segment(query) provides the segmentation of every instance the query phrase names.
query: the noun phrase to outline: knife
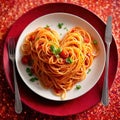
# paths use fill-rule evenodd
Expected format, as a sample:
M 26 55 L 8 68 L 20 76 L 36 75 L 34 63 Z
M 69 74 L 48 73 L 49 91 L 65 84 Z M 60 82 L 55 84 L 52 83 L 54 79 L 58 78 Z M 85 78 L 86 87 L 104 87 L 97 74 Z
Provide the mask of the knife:
M 105 33 L 105 41 L 107 49 L 106 58 L 105 69 L 105 73 L 103 86 L 102 95 L 101 101 L 104 106 L 107 106 L 109 104 L 109 100 L 108 89 L 109 91 L 108 84 L 108 77 L 109 65 L 109 61 L 110 47 L 112 40 L 112 16 L 108 16 L 106 28 Z

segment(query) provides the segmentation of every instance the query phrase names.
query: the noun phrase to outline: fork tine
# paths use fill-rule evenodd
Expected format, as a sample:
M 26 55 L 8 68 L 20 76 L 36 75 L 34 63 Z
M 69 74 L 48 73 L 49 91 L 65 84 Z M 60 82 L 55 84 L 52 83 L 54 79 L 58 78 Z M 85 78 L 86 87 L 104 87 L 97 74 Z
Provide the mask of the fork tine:
M 15 51 L 15 42 L 13 38 L 11 38 L 8 42 L 8 46 L 9 58 L 14 57 Z

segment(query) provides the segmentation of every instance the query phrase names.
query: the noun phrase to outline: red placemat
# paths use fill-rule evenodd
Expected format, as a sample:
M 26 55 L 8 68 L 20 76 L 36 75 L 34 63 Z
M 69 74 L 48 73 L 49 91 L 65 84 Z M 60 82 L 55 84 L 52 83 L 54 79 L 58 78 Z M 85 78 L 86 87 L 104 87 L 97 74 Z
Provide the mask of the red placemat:
M 2 82 L 0 85 L 0 93 L 1 97 L 0 98 L 1 102 L 0 107 L 1 105 L 0 115 L 1 119 L 48 119 L 46 120 L 53 119 L 57 119 L 55 120 L 61 119 L 63 120 L 72 119 L 76 120 L 81 119 L 92 119 L 90 120 L 99 119 L 111 119 L 118 120 L 120 116 L 119 115 L 119 101 L 120 99 L 118 95 L 119 95 L 120 88 L 119 83 L 118 85 L 120 79 L 119 76 L 119 67 L 118 65 L 118 70 L 116 78 L 110 92 L 110 97 L 111 99 L 110 104 L 108 107 L 104 107 L 99 104 L 93 108 L 83 113 L 78 114 L 71 116 L 59 118 L 59 117 L 48 116 L 43 114 L 40 114 L 34 111 L 33 111 L 25 106 L 24 105 L 24 110 L 22 114 L 20 115 L 16 115 L 14 112 L 14 96 L 11 92 L 6 82 L 5 76 L 4 76 L 2 64 L 1 63 L 0 70 L 0 77 L 2 81 Z M 3 45 L 4 35 L 6 32 L 6 31 L 16 18 L 17 19 L 22 13 L 23 15 L 23 11 L 26 11 L 33 7 L 42 3 L 42 1 L 40 2 L 35 2 L 37 1 L 25 3 L 27 2 L 23 1 L 18 1 L 16 2 L 11 0 L 11 2 L 6 2 L 1 4 L 2 8 L 2 14 L 1 21 L 0 21 L 2 26 L 0 36 L 2 41 L 0 41 L 1 46 L 0 50 L 1 56 L 2 58 Z M 108 14 L 108 12 L 106 13 L 105 11 L 107 7 L 110 7 L 111 1 L 103 2 L 98 1 L 97 3 L 93 5 L 92 2 L 96 2 L 93 0 L 89 1 L 85 1 L 79 2 L 81 1 L 77 1 L 74 3 L 81 5 L 94 11 L 105 21 Z M 114 27 L 113 25 L 114 30 L 114 34 L 116 39 L 116 42 L 118 46 L 118 52 L 119 50 L 119 44 L 118 38 L 120 38 L 119 33 L 118 35 L 119 31 L 117 28 L 119 28 L 120 23 L 118 22 L 117 21 L 117 15 L 119 10 L 116 8 L 119 8 L 119 1 L 117 4 L 113 4 L 118 6 L 118 7 L 115 7 L 115 12 L 113 22 L 114 20 Z M 24 8 L 23 6 L 20 8 L 18 7 L 21 2 L 22 5 L 22 2 L 24 2 Z M 5 14 L 5 13 L 8 7 L 9 8 L 9 14 Z M 14 11 L 18 9 L 19 9 L 19 12 Z M 104 8 L 102 10 L 98 9 L 100 8 Z M 95 7 L 95 5 L 98 5 L 98 7 Z M 10 14 L 13 14 L 13 16 L 10 16 Z

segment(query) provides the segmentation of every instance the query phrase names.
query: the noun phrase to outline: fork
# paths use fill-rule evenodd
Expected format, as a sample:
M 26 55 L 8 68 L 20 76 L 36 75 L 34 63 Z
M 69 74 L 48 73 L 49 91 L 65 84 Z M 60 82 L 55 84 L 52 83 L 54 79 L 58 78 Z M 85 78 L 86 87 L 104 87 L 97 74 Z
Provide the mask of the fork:
M 9 58 L 12 62 L 13 68 L 14 84 L 15 92 L 15 112 L 19 114 L 22 112 L 22 101 L 21 103 L 20 95 L 17 82 L 16 76 L 15 63 L 15 40 L 12 38 L 11 38 L 8 43 L 8 48 Z

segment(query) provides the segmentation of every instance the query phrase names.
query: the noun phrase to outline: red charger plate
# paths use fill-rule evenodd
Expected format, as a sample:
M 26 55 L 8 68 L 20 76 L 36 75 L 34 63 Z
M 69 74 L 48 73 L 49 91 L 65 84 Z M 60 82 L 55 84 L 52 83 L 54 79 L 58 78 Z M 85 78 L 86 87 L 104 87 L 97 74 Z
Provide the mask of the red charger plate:
M 14 92 L 13 78 L 11 69 L 12 67 L 8 57 L 7 43 L 9 40 L 9 38 L 14 37 L 16 42 L 21 33 L 28 24 L 37 18 L 44 15 L 51 13 L 61 12 L 73 14 L 78 16 L 84 19 L 90 23 L 98 32 L 101 36 L 104 42 L 105 25 L 102 20 L 101 20 L 94 14 L 86 9 L 79 6 L 73 4 L 63 3 L 52 3 L 48 4 L 42 5 L 33 9 L 29 11 L 25 14 L 20 17 L 12 26 L 9 31 L 5 41 L 4 47 L 3 58 L 4 69 L 6 77 L 7 80 L 9 85 L 13 92 Z M 102 87 L 104 76 L 104 71 L 98 82 L 90 91 L 83 95 L 78 98 L 72 100 L 66 101 L 60 102 L 62 101 L 54 101 L 43 98 L 39 96 L 29 89 L 23 82 L 20 77 L 18 73 L 17 74 L 17 78 L 21 96 L 22 102 L 31 108 L 39 112 L 46 114 L 58 116 L 63 116 L 70 115 L 82 112 L 86 110 L 100 102 L 101 96 Z M 114 80 L 116 73 L 118 61 L 118 57 L 117 48 L 113 37 L 113 41 L 111 45 L 109 68 L 109 88 L 110 88 Z

